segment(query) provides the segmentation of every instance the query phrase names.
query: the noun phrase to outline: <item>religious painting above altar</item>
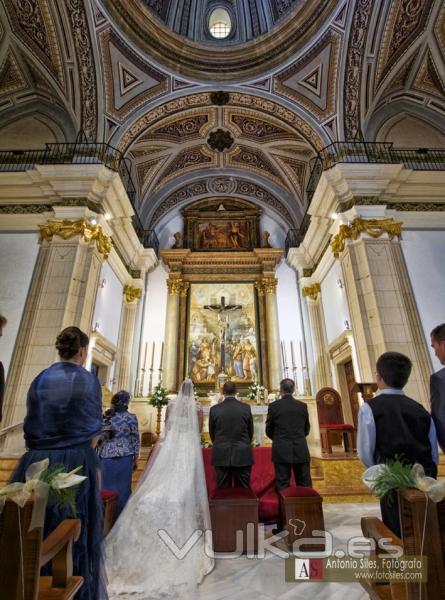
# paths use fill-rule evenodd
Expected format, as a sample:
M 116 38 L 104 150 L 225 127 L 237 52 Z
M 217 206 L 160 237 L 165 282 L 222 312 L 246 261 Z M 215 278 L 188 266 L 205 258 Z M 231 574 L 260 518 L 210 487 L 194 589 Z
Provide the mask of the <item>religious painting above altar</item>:
M 183 211 L 185 239 L 185 247 L 198 251 L 248 251 L 259 246 L 259 222 L 261 211 L 258 207 L 244 200 L 230 198 L 213 198 L 195 202 L 186 207 Z
M 259 367 L 257 315 L 255 305 L 255 292 L 253 283 L 191 283 L 188 313 L 188 324 L 186 373 L 196 385 L 210 384 L 214 388 L 218 374 L 223 372 L 235 382 L 249 384 L 260 379 Z

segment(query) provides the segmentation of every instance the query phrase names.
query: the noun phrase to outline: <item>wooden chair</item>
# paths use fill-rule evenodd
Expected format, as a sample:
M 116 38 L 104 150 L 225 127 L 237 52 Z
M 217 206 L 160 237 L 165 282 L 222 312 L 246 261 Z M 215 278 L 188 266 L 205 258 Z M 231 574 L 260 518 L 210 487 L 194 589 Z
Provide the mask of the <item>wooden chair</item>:
M 76 519 L 66 519 L 44 540 L 42 540 L 43 527 L 38 527 L 29 532 L 29 528 L 34 504 L 32 500 L 28 501 L 22 509 L 8 499 L 0 516 L 0 597 L 4 600 L 71 600 L 83 584 L 83 576 L 72 576 L 72 546 L 80 534 L 80 521 Z M 40 576 L 40 568 L 51 561 L 53 576 Z
M 378 543 L 383 538 L 389 539 L 392 545 L 398 545 L 402 547 L 404 556 L 426 556 L 428 563 L 428 581 L 424 583 L 412 583 L 408 582 L 400 583 L 383 583 L 361 582 L 363 587 L 367 592 L 372 600 L 443 600 L 445 596 L 445 501 L 436 504 L 426 498 L 424 493 L 414 489 L 407 489 L 398 491 L 398 499 L 400 511 L 401 540 L 376 517 L 365 517 L 361 519 L 362 530 L 365 537 L 373 539 L 377 546 L 375 554 L 384 555 L 383 550 L 379 548 Z M 426 521 L 425 510 L 427 504 Z
M 355 429 L 353 425 L 344 423 L 343 413 L 341 403 L 341 398 L 338 392 L 333 388 L 326 387 L 319 390 L 316 395 L 317 411 L 320 431 L 322 450 L 323 454 L 332 454 L 332 447 L 331 438 L 341 436 L 340 438 L 344 446 L 345 453 L 350 453 L 356 451 L 356 442 Z

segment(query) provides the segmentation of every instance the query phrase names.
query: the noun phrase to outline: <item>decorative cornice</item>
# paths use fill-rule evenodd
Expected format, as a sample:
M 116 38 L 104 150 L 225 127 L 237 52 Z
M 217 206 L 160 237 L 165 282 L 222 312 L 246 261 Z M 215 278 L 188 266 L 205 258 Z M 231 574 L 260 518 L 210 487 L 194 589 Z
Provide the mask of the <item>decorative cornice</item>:
M 341 225 L 338 232 L 332 239 L 330 244 L 335 258 L 338 258 L 345 247 L 345 243 L 346 239 L 357 240 L 361 233 L 366 233 L 375 239 L 386 233 L 391 241 L 396 236 L 401 236 L 402 223 L 394 221 L 392 218 L 380 219 L 367 219 L 355 218 L 351 225 Z
M 401 212 L 445 212 L 445 202 L 395 202 L 383 200 L 378 196 L 354 196 L 353 198 L 340 204 L 338 211 L 341 212 L 345 212 L 355 206 L 359 205 L 364 206 L 371 205 L 385 205 L 387 208 Z
M 138 287 L 134 287 L 130 285 L 125 285 L 123 289 L 123 293 L 125 297 L 127 303 L 132 303 L 141 298 L 142 294 L 142 290 Z
M 66 240 L 79 235 L 85 242 L 90 243 L 95 242 L 98 252 L 107 260 L 112 248 L 112 243 L 110 238 L 103 233 L 101 226 L 90 224 L 86 219 L 82 219 L 74 221 L 68 220 L 59 220 L 49 219 L 46 224 L 39 225 L 40 235 L 40 240 L 52 241 L 53 237 L 56 236 Z
M 302 293 L 303 297 L 308 297 L 313 300 L 316 301 L 321 290 L 320 284 L 317 282 L 310 286 L 306 286 L 302 288 Z
M 74 207 L 85 206 L 93 212 L 100 214 L 103 214 L 103 209 L 99 204 L 92 201 L 87 198 L 69 198 L 49 204 L 12 204 L 0 205 L 0 214 L 38 214 L 46 212 L 50 212 L 54 210 L 54 207 Z

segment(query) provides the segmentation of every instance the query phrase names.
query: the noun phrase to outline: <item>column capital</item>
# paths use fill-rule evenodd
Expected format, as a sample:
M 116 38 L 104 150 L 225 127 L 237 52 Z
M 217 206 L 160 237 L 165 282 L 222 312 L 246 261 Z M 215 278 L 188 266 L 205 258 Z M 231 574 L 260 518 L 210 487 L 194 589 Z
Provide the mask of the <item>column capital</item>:
M 319 283 L 317 282 L 316 282 L 311 285 L 302 287 L 302 293 L 303 297 L 307 297 L 314 301 L 318 300 L 318 294 L 321 293 L 321 288 Z
M 176 278 L 174 279 L 167 279 L 167 283 L 169 294 L 173 295 L 177 295 L 186 296 L 188 290 L 190 286 L 189 282 L 185 282 L 182 278 Z
M 136 301 L 140 299 L 142 295 L 142 289 L 139 287 L 134 287 L 130 285 L 125 285 L 123 289 L 123 294 L 125 297 L 126 303 L 129 304 L 137 303 Z
M 72 238 L 78 236 L 84 241 L 89 244 L 95 243 L 97 249 L 106 261 L 111 251 L 112 247 L 111 238 L 104 234 L 101 226 L 91 224 L 86 218 L 75 220 L 64 220 L 50 219 L 44 224 L 38 225 L 40 232 L 40 241 L 45 240 L 51 242 L 54 236 L 67 240 Z
M 345 224 L 341 225 L 337 234 L 333 236 L 330 245 L 335 258 L 339 258 L 345 247 L 346 239 L 357 240 L 363 232 L 374 238 L 378 238 L 386 233 L 391 241 L 396 236 L 400 236 L 402 229 L 402 223 L 396 221 L 392 218 L 374 219 L 364 219 L 356 217 L 351 224 Z
M 276 277 L 265 277 L 260 280 L 256 281 L 254 285 L 257 290 L 259 296 L 264 296 L 264 294 L 275 294 L 278 281 Z

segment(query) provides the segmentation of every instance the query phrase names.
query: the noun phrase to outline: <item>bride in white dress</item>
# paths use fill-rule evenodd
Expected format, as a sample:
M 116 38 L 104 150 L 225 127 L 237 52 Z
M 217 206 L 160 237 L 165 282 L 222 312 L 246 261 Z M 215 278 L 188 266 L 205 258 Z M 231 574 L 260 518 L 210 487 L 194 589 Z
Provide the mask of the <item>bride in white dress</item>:
M 194 400 L 193 385 L 190 380 L 184 380 L 176 400 L 169 402 L 168 413 L 164 435 L 156 445 L 138 487 L 105 541 L 106 565 L 109 584 L 108 588 L 110 600 L 149 600 L 181 598 L 193 598 L 197 596 L 197 586 L 213 567 L 212 550 L 203 533 L 211 528 L 197 414 Z M 183 556 L 189 545 L 190 550 Z

